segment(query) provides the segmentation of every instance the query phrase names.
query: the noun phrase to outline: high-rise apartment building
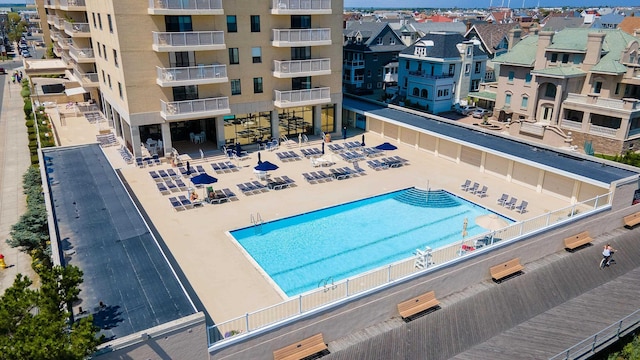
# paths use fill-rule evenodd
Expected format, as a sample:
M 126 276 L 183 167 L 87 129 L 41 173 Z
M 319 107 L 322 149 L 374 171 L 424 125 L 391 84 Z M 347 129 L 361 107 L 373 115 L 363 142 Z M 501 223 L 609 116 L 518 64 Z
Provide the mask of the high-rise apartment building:
M 167 154 L 174 148 L 179 152 L 193 143 L 206 150 L 238 143 L 246 145 L 284 136 L 297 138 L 301 134 L 340 133 L 342 113 L 341 76 L 342 60 L 342 0 L 154 0 L 142 1 L 120 0 L 38 0 L 38 5 L 54 46 L 54 53 L 67 63 L 70 77 L 79 82 L 97 103 L 117 135 L 136 156 L 142 155 L 142 147 L 148 140 L 161 145 L 157 152 Z

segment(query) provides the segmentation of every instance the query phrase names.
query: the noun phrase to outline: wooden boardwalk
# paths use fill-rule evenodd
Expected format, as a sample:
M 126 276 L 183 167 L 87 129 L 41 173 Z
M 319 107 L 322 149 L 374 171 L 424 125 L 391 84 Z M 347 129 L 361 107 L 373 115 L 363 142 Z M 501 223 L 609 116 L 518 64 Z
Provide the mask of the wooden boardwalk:
M 565 350 L 640 308 L 640 229 L 628 230 L 620 229 L 595 239 L 594 245 L 572 253 L 560 252 L 534 263 L 526 264 L 524 274 L 498 284 L 488 280 L 457 294 L 441 299 L 442 309 L 408 323 L 395 318 L 372 328 L 366 329 L 328 344 L 331 353 L 322 359 L 429 359 L 484 360 L 547 359 Z M 598 266 L 602 245 L 608 241 L 619 251 L 615 254 L 616 264 L 601 271 Z

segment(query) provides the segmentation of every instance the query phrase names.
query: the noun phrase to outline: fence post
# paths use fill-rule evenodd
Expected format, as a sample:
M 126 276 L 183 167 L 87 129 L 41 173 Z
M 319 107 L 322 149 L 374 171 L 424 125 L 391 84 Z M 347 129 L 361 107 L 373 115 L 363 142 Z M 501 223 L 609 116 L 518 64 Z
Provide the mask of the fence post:
M 571 349 L 567 349 L 565 360 L 569 360 L 570 350 Z
M 245 328 L 248 333 L 249 331 L 249 314 L 247 313 L 245 313 Z
M 524 228 L 524 223 L 523 221 L 520 225 L 519 235 L 521 236 L 523 234 Z
M 544 226 L 549 226 L 549 224 L 551 213 L 547 213 L 546 221 L 546 225 Z
M 598 196 L 600 195 L 596 196 L 594 205 L 594 209 L 597 209 L 598 207 L 598 201 L 600 196 Z
M 300 315 L 303 311 L 302 310 L 302 296 L 300 293 L 299 298 L 299 313 Z
M 388 265 L 387 281 L 387 283 L 391 282 L 391 265 Z
M 346 291 L 346 297 L 349 297 L 349 280 L 347 277 L 346 283 L 346 287 L 345 285 Z
M 623 320 L 620 320 L 617 331 L 616 336 L 618 338 L 620 338 L 620 333 L 622 325 Z
M 592 344 L 592 347 L 591 352 L 594 353 L 595 351 L 596 344 L 597 340 L 597 335 L 598 334 L 594 335 L 594 340 Z

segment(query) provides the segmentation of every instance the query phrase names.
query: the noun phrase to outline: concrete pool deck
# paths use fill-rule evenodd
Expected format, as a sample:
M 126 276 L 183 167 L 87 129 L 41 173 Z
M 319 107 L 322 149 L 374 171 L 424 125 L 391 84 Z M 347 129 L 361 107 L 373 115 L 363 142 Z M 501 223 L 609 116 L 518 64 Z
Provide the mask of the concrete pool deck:
M 398 150 L 392 151 L 388 155 L 398 155 L 409 160 L 409 165 L 394 169 L 375 171 L 360 163 L 367 170 L 366 175 L 356 178 L 311 185 L 302 178 L 301 173 L 316 170 L 307 159 L 283 163 L 277 159 L 275 152 L 261 151 L 261 158 L 277 164 L 281 168 L 272 172 L 272 176 L 286 175 L 296 181 L 296 187 L 249 196 L 242 195 L 235 185 L 242 182 L 257 180 L 252 170 L 257 161 L 257 152 L 250 153 L 250 158 L 239 163 L 241 171 L 216 175 L 209 164 L 227 160 L 222 154 L 202 160 L 192 160 L 191 165 L 203 165 L 208 173 L 219 179 L 214 188 L 229 188 L 239 196 L 237 201 L 176 212 L 171 208 L 168 198 L 186 192 L 161 195 L 147 171 L 170 168 L 169 164 L 141 169 L 125 163 L 117 151 L 117 146 L 104 149 L 113 167 L 121 169 L 122 174 L 163 239 L 212 319 L 219 323 L 284 301 L 279 293 L 227 235 L 227 231 L 251 225 L 250 216 L 259 212 L 264 222 L 413 186 L 422 188 L 445 189 L 453 193 L 518 221 L 537 216 L 549 211 L 568 206 L 568 202 L 511 182 L 505 181 L 464 164 L 459 165 L 373 133 L 366 133 L 366 145 L 373 146 L 388 140 L 398 146 Z M 48 110 L 55 125 L 62 146 L 94 142 L 99 128 L 82 117 L 65 117 L 66 125 L 61 125 L 56 113 Z M 529 202 L 528 212 L 522 214 L 502 208 L 495 201 L 503 192 Z M 460 190 L 460 185 L 467 179 L 489 186 L 488 197 L 481 198 Z M 307 147 L 321 147 L 320 139 L 314 139 Z M 276 151 L 293 150 L 299 153 L 297 144 L 288 149 L 285 145 Z M 333 156 L 338 166 L 353 166 Z M 360 141 L 360 134 L 347 140 Z

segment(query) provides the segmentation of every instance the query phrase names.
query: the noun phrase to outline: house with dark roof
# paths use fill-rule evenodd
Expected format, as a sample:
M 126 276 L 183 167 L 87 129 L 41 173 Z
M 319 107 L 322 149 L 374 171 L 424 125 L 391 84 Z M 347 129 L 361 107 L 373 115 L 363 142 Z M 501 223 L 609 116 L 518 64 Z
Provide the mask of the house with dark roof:
M 343 32 L 344 37 L 343 52 L 343 87 L 346 92 L 360 94 L 372 93 L 374 89 L 382 89 L 384 85 L 384 73 L 386 65 L 397 60 L 399 52 L 406 47 L 400 38 L 391 28 L 388 23 L 360 23 L 356 22 L 349 24 Z
M 543 27 L 544 30 L 557 32 L 567 28 L 588 28 L 592 25 L 589 23 L 585 23 L 583 17 L 552 17 L 547 20 Z
M 619 24 L 621 23 L 624 18 L 624 16 L 618 13 L 613 12 L 608 14 L 600 16 L 599 18 L 596 18 L 591 27 L 601 29 L 616 29 Z
M 488 57 L 480 47 L 478 42 L 466 40 L 460 33 L 432 32 L 423 37 L 419 41 L 402 51 L 399 56 L 398 84 L 400 98 L 404 100 L 405 105 L 416 107 L 427 111 L 436 114 L 451 110 L 452 106 L 467 96 L 470 91 L 477 90 L 483 78 Z
M 617 28 L 633 36 L 638 36 L 640 33 L 640 16 L 627 16 L 619 23 Z
M 480 46 L 490 59 L 504 52 L 509 48 L 509 40 L 508 35 L 510 30 L 514 28 L 519 27 L 519 23 L 507 23 L 503 24 L 491 23 L 477 23 L 472 25 L 464 35 L 465 39 L 472 40 L 476 39 L 480 42 Z
M 620 30 L 565 29 L 559 32 L 547 31 L 525 37 L 508 52 L 494 59 L 500 66 L 497 93 L 494 112 L 499 120 L 512 121 L 510 130 L 519 129 L 519 133 L 526 133 L 539 139 L 554 138 L 560 135 L 567 141 L 581 147 L 587 143 L 599 153 L 616 154 L 640 147 L 640 85 L 637 80 L 640 75 L 640 40 Z

